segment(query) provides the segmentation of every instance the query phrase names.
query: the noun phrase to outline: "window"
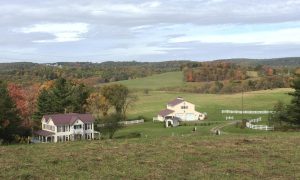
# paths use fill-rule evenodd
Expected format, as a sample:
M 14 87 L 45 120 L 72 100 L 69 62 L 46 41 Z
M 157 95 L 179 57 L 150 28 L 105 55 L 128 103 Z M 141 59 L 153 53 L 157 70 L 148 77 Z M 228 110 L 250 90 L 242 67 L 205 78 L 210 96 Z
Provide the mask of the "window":
M 181 106 L 181 109 L 188 109 L 188 106 Z
M 85 131 L 86 130 L 91 129 L 91 124 L 84 124 Z
M 81 129 L 82 127 L 82 125 L 74 125 L 74 129 Z

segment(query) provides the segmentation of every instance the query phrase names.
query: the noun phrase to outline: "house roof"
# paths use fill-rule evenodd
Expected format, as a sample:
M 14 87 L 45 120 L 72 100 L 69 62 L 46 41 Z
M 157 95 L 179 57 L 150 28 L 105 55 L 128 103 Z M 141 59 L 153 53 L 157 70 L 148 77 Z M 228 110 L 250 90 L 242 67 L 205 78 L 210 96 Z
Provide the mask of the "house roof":
M 69 114 L 60 114 L 44 115 L 45 120 L 47 121 L 51 118 L 54 124 L 57 125 L 72 125 L 75 121 L 79 119 L 80 120 L 84 123 L 89 123 L 94 122 L 94 119 L 92 115 L 90 114 L 83 114 L 71 113 Z
M 159 115 L 163 117 L 164 117 L 174 112 L 174 111 L 169 109 L 165 109 L 161 111 L 157 114 Z
M 181 98 L 177 98 L 173 100 L 168 103 L 169 106 L 174 106 L 179 104 L 185 101 Z
M 50 136 L 56 134 L 54 133 L 49 131 L 41 130 L 37 130 L 39 131 L 35 131 L 34 134 L 42 136 Z

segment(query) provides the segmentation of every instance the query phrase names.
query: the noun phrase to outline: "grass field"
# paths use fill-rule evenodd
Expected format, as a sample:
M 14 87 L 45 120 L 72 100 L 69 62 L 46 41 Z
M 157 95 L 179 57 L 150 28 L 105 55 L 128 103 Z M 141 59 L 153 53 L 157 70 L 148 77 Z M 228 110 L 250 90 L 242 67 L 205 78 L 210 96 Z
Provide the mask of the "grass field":
M 174 136 L 155 138 L 141 138 L 75 142 L 50 144 L 0 146 L 0 179 L 296 179 L 300 178 L 300 137 L 298 133 L 269 133 L 252 135 L 250 134 L 245 135 L 241 134 L 237 135 L 231 134 L 221 136 L 203 135 L 200 132 L 182 136 Z
M 135 118 L 139 116 L 143 116 L 148 119 L 152 119 L 152 117 L 156 116 L 158 112 L 166 107 L 166 103 L 180 96 L 196 105 L 196 110 L 203 112 L 207 112 L 209 120 L 223 120 L 226 118 L 220 114 L 222 109 L 242 110 L 242 97 L 241 93 L 229 95 L 202 94 L 188 93 L 167 92 L 163 91 L 150 91 L 148 95 L 141 92 L 137 92 L 138 98 L 139 98 L 134 107 L 129 110 L 128 115 L 129 118 Z M 287 103 L 290 101 L 290 96 L 286 93 L 291 92 L 291 89 L 277 89 L 273 90 L 269 90 L 248 92 L 244 94 L 244 110 L 271 110 L 276 102 L 280 100 Z M 240 116 L 235 116 L 236 119 L 240 118 Z M 247 116 L 251 118 L 253 116 Z

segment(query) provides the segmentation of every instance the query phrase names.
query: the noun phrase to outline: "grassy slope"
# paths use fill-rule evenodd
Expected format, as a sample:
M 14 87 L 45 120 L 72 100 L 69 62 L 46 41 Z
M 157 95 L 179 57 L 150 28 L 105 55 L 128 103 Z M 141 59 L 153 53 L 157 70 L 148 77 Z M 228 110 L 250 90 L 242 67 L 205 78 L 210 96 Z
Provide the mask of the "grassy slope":
M 296 133 L 270 133 L 263 135 L 243 135 L 235 136 L 231 135 L 217 136 L 204 136 L 199 133 L 194 133 L 189 135 L 158 138 L 148 138 L 95 141 L 72 142 L 68 143 L 4 146 L 0 146 L 0 179 L 117 179 L 295 179 L 300 178 L 300 168 L 299 164 L 300 160 L 300 136 Z
M 182 72 L 167 72 L 169 73 L 165 73 L 151 76 L 148 77 L 135 79 L 122 81 L 116 82 L 126 85 L 128 88 L 133 89 L 146 89 L 155 90 L 160 88 L 169 87 L 174 87 L 183 86 L 184 84 L 183 80 L 183 76 Z

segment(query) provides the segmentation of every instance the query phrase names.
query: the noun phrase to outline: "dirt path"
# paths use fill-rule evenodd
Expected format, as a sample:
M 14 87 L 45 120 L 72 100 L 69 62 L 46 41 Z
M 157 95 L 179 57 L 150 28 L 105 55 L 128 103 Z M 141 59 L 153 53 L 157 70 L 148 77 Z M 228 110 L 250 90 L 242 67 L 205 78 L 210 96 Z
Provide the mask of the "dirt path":
M 210 129 L 210 132 L 215 134 L 217 132 L 215 131 L 219 129 L 220 130 L 225 127 L 236 123 L 236 122 L 240 122 L 237 120 L 236 121 L 232 121 L 219 125 L 216 126 Z M 227 134 L 224 132 L 222 132 L 222 134 Z

